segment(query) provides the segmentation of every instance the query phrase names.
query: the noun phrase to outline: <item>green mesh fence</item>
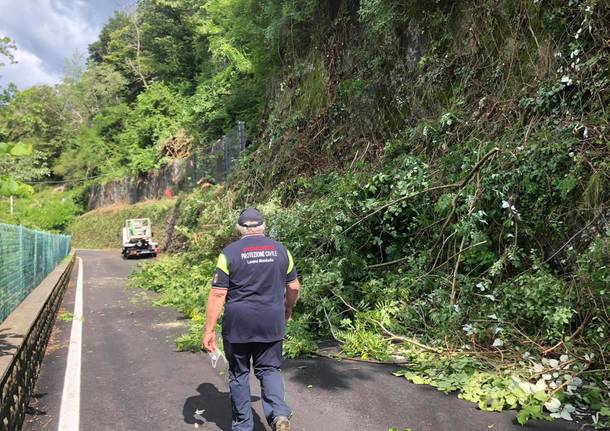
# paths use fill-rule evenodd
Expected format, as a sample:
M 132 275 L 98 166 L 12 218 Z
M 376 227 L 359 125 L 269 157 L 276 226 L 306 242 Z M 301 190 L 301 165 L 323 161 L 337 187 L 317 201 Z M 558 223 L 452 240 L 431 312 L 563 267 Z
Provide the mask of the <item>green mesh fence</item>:
M 71 237 L 64 235 L 54 234 L 28 229 L 22 226 L 0 224 L 0 323 L 4 320 L 47 275 L 69 254 L 71 247 Z

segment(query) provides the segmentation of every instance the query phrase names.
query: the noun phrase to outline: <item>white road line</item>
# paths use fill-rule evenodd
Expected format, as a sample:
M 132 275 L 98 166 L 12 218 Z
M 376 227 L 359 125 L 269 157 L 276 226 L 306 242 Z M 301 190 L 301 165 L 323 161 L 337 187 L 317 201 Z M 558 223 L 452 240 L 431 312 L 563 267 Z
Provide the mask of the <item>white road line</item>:
M 68 356 L 61 403 L 58 431 L 79 431 L 80 413 L 81 360 L 82 352 L 82 333 L 83 311 L 83 265 L 81 257 L 77 257 L 78 261 L 78 270 L 74 309 Z

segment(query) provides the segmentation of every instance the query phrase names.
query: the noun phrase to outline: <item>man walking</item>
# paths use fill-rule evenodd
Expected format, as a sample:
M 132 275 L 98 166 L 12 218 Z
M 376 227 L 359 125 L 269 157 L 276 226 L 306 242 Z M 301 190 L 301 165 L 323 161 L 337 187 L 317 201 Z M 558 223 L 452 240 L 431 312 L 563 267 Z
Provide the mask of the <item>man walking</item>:
M 261 385 L 261 398 L 267 422 L 276 431 L 289 431 L 291 411 L 284 399 L 284 384 L 281 372 L 282 354 L 282 343 L 285 333 L 285 323 L 291 316 L 293 307 L 298 299 L 300 285 L 292 256 L 284 245 L 265 236 L 265 222 L 262 214 L 254 208 L 248 208 L 240 214 L 236 226 L 241 238 L 225 247 L 219 257 L 207 305 L 207 316 L 203 340 L 203 347 L 210 352 L 216 351 L 216 337 L 214 329 L 224 305 L 225 308 L 222 324 L 222 333 L 224 349 L 229 365 L 229 382 L 232 410 L 232 431 L 253 431 L 253 421 L 249 380 L 250 365 L 252 360 L 254 372 Z

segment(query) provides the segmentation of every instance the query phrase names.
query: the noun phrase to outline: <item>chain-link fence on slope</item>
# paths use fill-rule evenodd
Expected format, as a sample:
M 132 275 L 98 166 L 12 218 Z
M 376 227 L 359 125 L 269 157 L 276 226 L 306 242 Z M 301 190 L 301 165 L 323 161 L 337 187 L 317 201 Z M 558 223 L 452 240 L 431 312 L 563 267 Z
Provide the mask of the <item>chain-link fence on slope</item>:
M 21 226 L 0 224 L 0 323 L 4 320 L 47 275 L 69 254 L 71 247 L 71 240 L 69 236 L 32 230 Z
M 246 124 L 242 121 L 238 121 L 236 126 L 230 130 L 220 139 L 211 143 L 210 147 L 203 148 L 199 150 L 195 150 L 192 157 L 192 172 L 190 177 L 194 186 L 201 180 L 207 180 L 211 179 L 218 183 L 223 182 L 230 172 L 233 165 L 238 159 L 245 148 L 247 139 L 246 132 Z

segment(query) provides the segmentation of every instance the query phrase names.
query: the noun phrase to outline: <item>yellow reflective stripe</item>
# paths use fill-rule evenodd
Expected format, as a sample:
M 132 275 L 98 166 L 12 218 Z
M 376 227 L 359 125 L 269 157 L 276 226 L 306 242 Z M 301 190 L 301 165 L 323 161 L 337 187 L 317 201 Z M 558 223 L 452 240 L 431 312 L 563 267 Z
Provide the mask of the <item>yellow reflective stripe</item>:
M 218 268 L 223 271 L 226 275 L 229 275 L 229 272 L 228 263 L 225 255 L 221 253 L 218 258 L 217 264 L 217 268 Z
M 287 251 L 289 262 L 287 273 L 288 274 L 290 274 L 292 271 L 294 267 L 294 263 L 293 258 L 290 252 L 290 251 L 287 250 Z

